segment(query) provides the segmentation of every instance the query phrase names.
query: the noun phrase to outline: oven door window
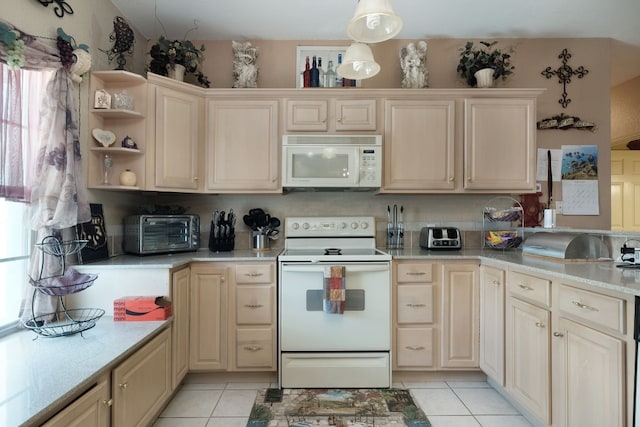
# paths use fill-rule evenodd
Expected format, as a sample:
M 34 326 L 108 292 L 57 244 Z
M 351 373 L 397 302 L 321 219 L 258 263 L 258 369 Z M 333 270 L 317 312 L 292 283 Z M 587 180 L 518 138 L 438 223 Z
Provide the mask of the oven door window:
M 358 168 L 358 150 L 352 147 L 341 147 L 331 146 L 321 147 L 315 146 L 311 147 L 297 146 L 286 148 L 287 181 L 286 185 L 298 185 L 311 184 L 319 186 L 341 186 L 357 184 L 359 179 Z
M 176 249 L 189 248 L 189 219 L 165 219 L 149 221 L 144 224 L 144 231 L 143 250 Z

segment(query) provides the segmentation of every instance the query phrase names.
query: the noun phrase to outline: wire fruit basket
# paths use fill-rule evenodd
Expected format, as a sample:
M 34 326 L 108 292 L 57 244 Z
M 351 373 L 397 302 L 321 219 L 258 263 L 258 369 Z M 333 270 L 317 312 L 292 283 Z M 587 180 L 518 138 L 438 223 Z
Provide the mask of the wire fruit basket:
M 524 237 L 524 213 L 523 208 L 519 201 L 510 197 L 504 196 L 494 198 L 489 201 L 488 205 L 483 208 L 482 246 L 494 249 L 502 250 L 518 248 L 522 242 Z
M 94 308 L 81 308 L 69 309 L 65 306 L 63 297 L 87 289 L 96 281 L 98 275 L 81 273 L 73 269 L 66 269 L 66 257 L 79 252 L 87 244 L 87 240 L 78 240 L 62 241 L 55 236 L 46 236 L 41 243 L 34 245 L 43 252 L 41 259 L 41 265 L 38 279 L 29 278 L 30 284 L 35 288 L 32 299 L 31 306 L 33 317 L 23 323 L 25 327 L 44 337 L 56 337 L 67 336 L 83 332 L 94 327 L 96 323 L 105 313 L 104 309 Z M 35 315 L 35 302 L 37 293 L 58 297 L 59 311 L 45 314 Z M 44 275 L 46 257 L 54 257 L 59 259 L 58 274 Z

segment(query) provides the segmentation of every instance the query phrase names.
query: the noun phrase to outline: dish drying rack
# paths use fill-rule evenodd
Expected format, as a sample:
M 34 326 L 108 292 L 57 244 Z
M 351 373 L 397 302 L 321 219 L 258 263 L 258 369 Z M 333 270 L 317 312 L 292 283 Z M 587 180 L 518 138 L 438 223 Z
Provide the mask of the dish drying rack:
M 77 253 L 86 246 L 88 240 L 75 240 L 63 241 L 53 235 L 42 238 L 42 242 L 34 245 L 42 251 L 41 264 L 38 279 L 29 278 L 30 283 L 38 292 L 50 296 L 58 297 L 58 311 L 35 316 L 35 303 L 37 292 L 33 293 L 31 308 L 33 317 L 27 321 L 23 322 L 25 327 L 44 337 L 56 337 L 73 335 L 85 331 L 94 327 L 96 323 L 105 313 L 104 309 L 92 308 L 86 308 L 68 309 L 65 305 L 63 297 L 86 289 L 95 283 L 97 275 L 80 273 L 72 269 L 66 270 L 66 258 Z M 45 275 L 45 261 L 48 257 L 53 257 L 59 260 L 58 274 Z
M 524 239 L 524 213 L 522 205 L 518 200 L 507 196 L 501 196 L 491 199 L 483 209 L 483 224 L 481 236 L 481 247 L 486 247 L 501 250 L 518 248 Z

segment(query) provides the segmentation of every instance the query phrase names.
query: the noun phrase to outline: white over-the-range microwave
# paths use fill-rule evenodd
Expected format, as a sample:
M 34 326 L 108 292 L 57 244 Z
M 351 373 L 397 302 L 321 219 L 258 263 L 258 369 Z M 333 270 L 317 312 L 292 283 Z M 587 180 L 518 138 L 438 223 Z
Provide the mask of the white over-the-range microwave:
M 381 184 L 382 156 L 382 135 L 329 135 L 307 134 L 289 134 L 283 135 L 282 146 L 282 187 L 287 188 L 379 188 Z

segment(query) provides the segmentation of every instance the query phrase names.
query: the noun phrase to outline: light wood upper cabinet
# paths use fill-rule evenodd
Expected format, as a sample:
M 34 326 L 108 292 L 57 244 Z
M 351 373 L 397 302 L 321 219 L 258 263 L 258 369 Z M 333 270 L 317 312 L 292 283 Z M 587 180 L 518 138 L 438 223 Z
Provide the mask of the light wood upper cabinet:
M 611 230 L 640 231 L 640 209 L 635 208 L 640 202 L 640 152 L 628 150 L 611 150 L 611 213 L 612 219 Z
M 205 147 L 206 179 L 205 191 L 221 193 L 281 193 L 279 174 L 279 122 L 278 117 L 279 103 L 277 99 L 261 100 L 208 98 L 206 108 L 206 143 Z
M 464 100 L 464 190 L 473 190 L 520 191 L 531 192 L 535 190 L 536 145 L 535 140 L 535 101 L 531 99 L 482 99 L 474 98 Z
M 385 100 L 384 168 L 382 192 L 422 192 L 434 190 L 451 191 L 455 190 L 455 102 L 451 100 L 399 100 Z
M 342 99 L 285 99 L 285 106 L 286 111 L 285 128 L 287 132 L 298 132 L 315 131 L 319 132 L 336 131 L 373 131 L 377 129 L 377 118 L 376 99 Z
M 148 131 L 151 143 L 147 152 L 148 171 L 147 184 L 147 190 L 174 191 L 199 191 L 202 187 L 203 118 L 204 104 L 203 96 L 195 91 L 188 91 L 184 88 L 166 87 L 178 83 L 161 81 L 154 78 L 159 83 L 149 84 L 149 105 L 154 106 L 154 110 L 148 121 Z

